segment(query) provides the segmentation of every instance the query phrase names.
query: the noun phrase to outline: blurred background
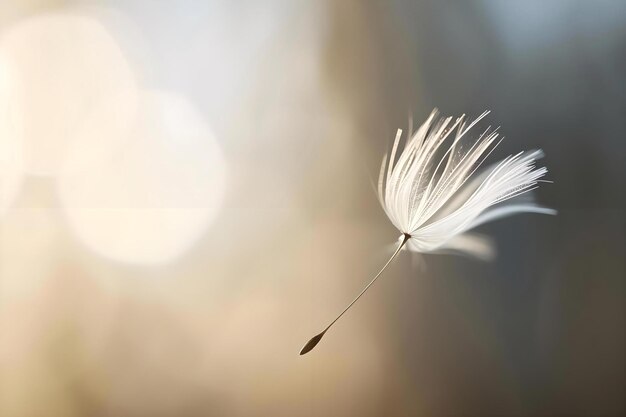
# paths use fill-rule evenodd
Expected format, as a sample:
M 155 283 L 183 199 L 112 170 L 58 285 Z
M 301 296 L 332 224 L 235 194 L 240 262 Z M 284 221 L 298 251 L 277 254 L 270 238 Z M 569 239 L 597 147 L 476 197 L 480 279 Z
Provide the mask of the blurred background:
M 41 416 L 619 416 L 625 414 L 625 225 L 626 4 L 622 1 L 356 1 L 178 1 L 126 0 L 92 1 L 12 0 L 0 3 L 0 416 Z M 370 183 L 396 129 L 425 119 L 434 106 L 449 115 L 492 113 L 482 125 L 501 125 L 506 139 L 492 155 L 493 161 L 523 149 L 544 148 L 551 181 L 538 190 L 538 201 L 559 210 L 558 216 L 521 215 L 481 227 L 497 241 L 498 257 L 492 264 L 455 256 L 400 257 L 376 285 L 309 356 L 297 356 L 301 345 L 340 311 L 384 263 L 398 234 L 380 208 Z

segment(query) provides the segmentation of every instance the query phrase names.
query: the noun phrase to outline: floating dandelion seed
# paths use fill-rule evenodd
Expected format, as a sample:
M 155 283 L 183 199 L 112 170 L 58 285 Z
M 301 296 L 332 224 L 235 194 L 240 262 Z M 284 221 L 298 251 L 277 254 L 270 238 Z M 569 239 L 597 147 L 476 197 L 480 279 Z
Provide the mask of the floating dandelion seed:
M 535 205 L 528 193 L 536 188 L 547 171 L 546 167 L 536 168 L 535 161 L 543 156 L 542 150 L 523 152 L 507 157 L 497 164 L 478 173 L 476 171 L 499 143 L 497 129 L 488 128 L 474 141 L 466 140 L 468 131 L 490 112 L 485 112 L 467 126 L 464 115 L 453 121 L 452 117 L 436 119 L 439 112 L 435 109 L 426 121 L 411 137 L 411 130 L 403 149 L 399 150 L 402 131 L 398 129 L 390 155 L 385 155 L 382 162 L 378 183 L 378 196 L 383 209 L 395 227 L 402 233 L 396 250 L 380 271 L 348 306 L 320 333 L 309 340 L 300 351 L 300 355 L 306 354 L 316 346 L 325 334 L 371 286 L 404 247 L 414 252 L 425 253 L 464 253 L 483 259 L 490 259 L 494 252 L 487 238 L 466 232 L 478 225 L 513 214 L 527 212 L 555 214 L 554 210 Z

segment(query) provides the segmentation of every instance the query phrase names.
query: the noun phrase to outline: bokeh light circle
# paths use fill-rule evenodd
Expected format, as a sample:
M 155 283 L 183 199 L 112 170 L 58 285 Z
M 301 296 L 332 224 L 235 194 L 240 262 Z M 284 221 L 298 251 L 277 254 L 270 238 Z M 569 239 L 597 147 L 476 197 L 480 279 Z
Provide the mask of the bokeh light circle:
M 69 224 L 80 240 L 91 249 L 110 259 L 137 264 L 154 264 L 172 261 L 182 254 L 204 233 L 219 211 L 224 193 L 226 166 L 221 150 L 211 131 L 197 110 L 184 98 L 174 94 L 157 91 L 140 92 L 136 107 L 128 108 L 133 112 L 127 123 L 111 127 L 106 124 L 106 112 L 119 112 L 118 101 L 109 99 L 109 106 L 101 106 L 80 129 L 74 148 L 69 152 L 58 180 L 58 191 Z M 97 146 L 108 134 L 119 136 L 113 142 L 118 143 L 99 158 L 93 158 L 92 143 Z
M 114 39 L 97 19 L 64 12 L 39 15 L 19 21 L 5 32 L 0 40 L 0 52 L 15 69 L 15 83 L 18 87 L 19 98 L 22 104 L 24 168 L 29 174 L 44 175 L 56 174 L 69 144 L 83 119 L 101 99 L 114 91 L 132 89 L 135 83 L 133 72 Z

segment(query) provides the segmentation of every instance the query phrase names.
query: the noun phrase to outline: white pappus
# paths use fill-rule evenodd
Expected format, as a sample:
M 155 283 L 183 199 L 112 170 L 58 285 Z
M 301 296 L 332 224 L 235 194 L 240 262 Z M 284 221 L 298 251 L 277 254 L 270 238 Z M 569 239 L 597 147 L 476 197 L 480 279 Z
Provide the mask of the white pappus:
M 537 168 L 534 163 L 544 155 L 540 149 L 508 156 L 498 163 L 479 171 L 485 161 L 501 141 L 498 131 L 489 127 L 473 140 L 467 133 L 490 112 L 485 112 L 468 125 L 464 116 L 455 119 L 451 117 L 439 118 L 436 108 L 414 134 L 410 129 L 406 140 L 401 147 L 402 130 L 398 130 L 390 153 L 383 157 L 378 182 L 378 197 L 385 212 L 392 223 L 401 233 L 396 250 L 381 270 L 348 306 L 321 332 L 308 341 L 300 352 L 301 356 L 313 349 L 329 329 L 370 287 L 403 248 L 420 253 L 463 253 L 486 260 L 493 258 L 493 246 L 488 237 L 467 232 L 484 223 L 517 213 L 532 213 L 555 214 L 555 210 L 534 204 L 531 193 L 548 171 L 545 167 Z

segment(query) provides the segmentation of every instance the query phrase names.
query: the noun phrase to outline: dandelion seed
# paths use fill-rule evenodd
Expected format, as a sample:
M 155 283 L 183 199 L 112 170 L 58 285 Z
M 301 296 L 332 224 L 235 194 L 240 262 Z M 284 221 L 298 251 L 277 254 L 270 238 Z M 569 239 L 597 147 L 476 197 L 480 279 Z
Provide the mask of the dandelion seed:
M 308 341 L 300 351 L 300 355 L 306 354 L 316 346 L 325 334 L 360 298 L 380 276 L 403 248 L 420 253 L 460 253 L 487 260 L 493 257 L 493 247 L 487 238 L 467 231 L 482 224 L 517 213 L 532 213 L 556 214 L 555 210 L 538 206 L 533 201 L 530 192 L 536 188 L 547 171 L 545 167 L 535 168 L 535 161 L 543 156 L 542 150 L 528 151 L 509 156 L 500 162 L 477 173 L 485 160 L 501 141 L 497 129 L 487 128 L 476 140 L 468 139 L 468 132 L 490 112 L 485 112 L 468 125 L 464 115 L 453 121 L 453 117 L 439 118 L 436 108 L 426 121 L 414 134 L 410 131 L 404 147 L 400 149 L 402 130 L 398 130 L 390 155 L 385 155 L 382 162 L 378 182 L 378 197 L 385 212 L 392 223 L 401 233 L 397 248 L 385 265 L 352 302 L 320 333 Z

